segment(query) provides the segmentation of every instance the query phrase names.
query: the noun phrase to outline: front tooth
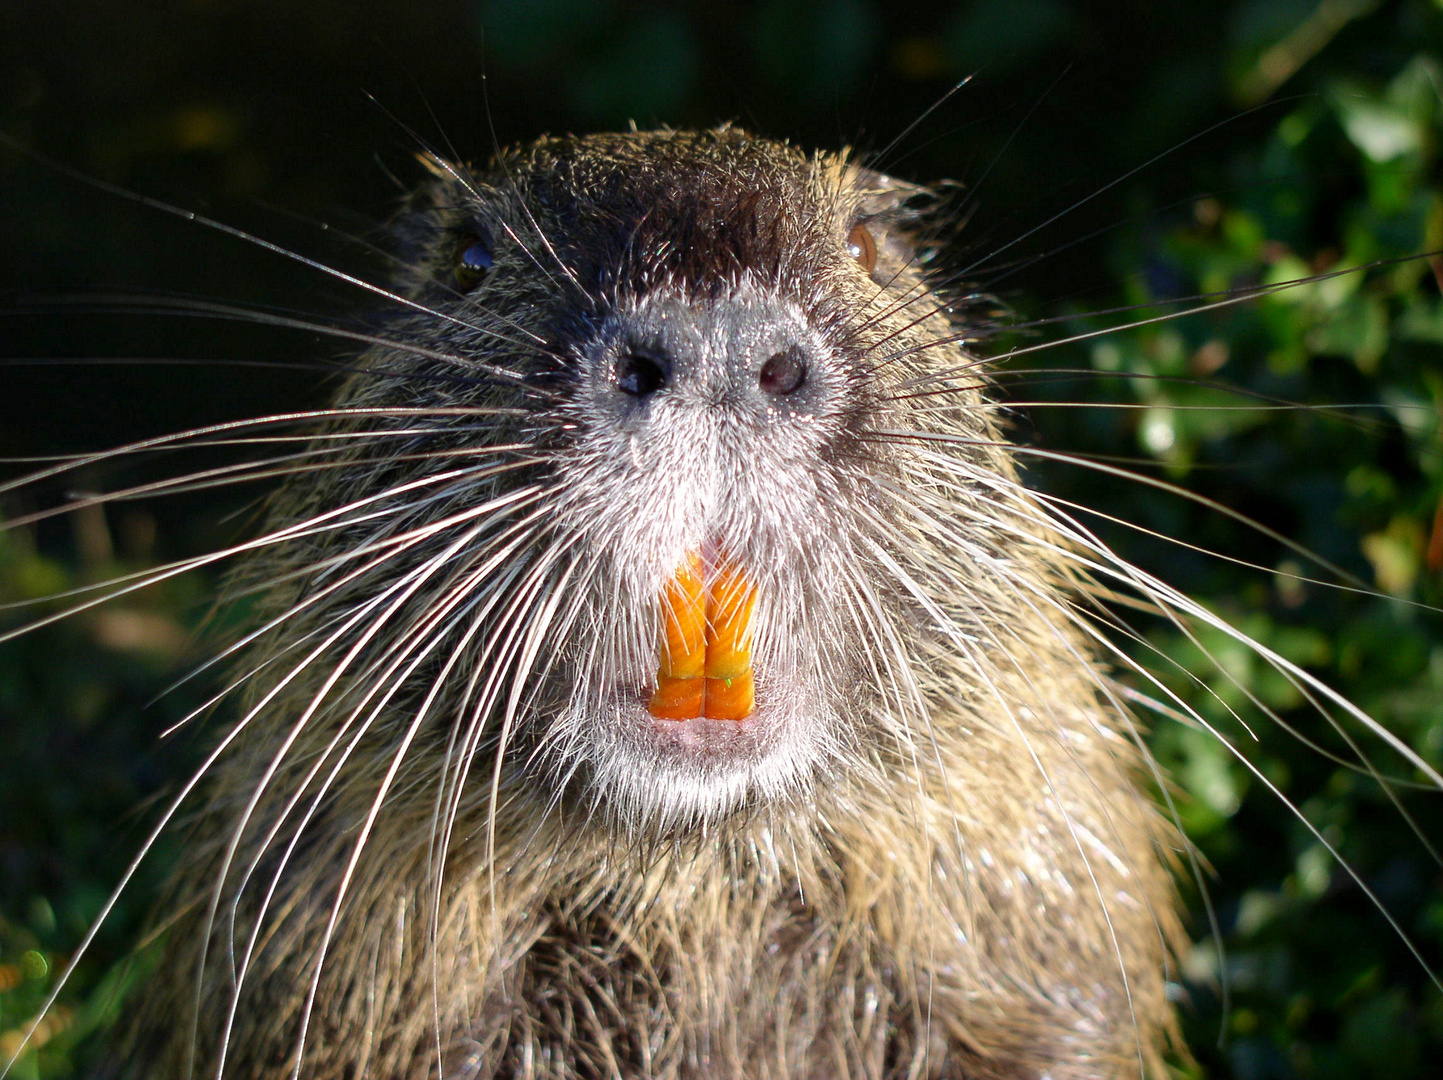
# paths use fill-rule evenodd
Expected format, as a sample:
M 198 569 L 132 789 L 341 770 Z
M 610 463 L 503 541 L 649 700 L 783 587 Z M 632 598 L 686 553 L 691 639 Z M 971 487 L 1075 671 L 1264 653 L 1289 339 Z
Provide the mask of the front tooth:
M 747 670 L 737 677 L 728 679 L 718 678 L 705 678 L 701 713 L 709 719 L 735 721 L 745 720 L 754 710 L 754 679 L 751 671 Z
M 708 584 L 701 554 L 691 551 L 662 594 L 663 630 L 657 684 L 647 709 L 658 719 L 683 720 L 704 717 L 717 720 L 743 720 L 754 712 L 754 683 L 750 658 L 752 643 L 751 619 L 756 605 L 757 591 L 741 570 L 723 560 Z
M 721 679 L 736 678 L 750 671 L 751 633 L 751 619 L 756 601 L 756 592 L 741 571 L 731 566 L 724 566 L 713 581 L 708 591 L 706 616 L 707 628 L 704 673 L 708 678 Z
M 661 678 L 699 678 L 703 676 L 707 651 L 707 617 L 705 601 L 705 585 L 700 554 L 691 553 L 663 592 L 664 629 L 659 674 Z
M 702 678 L 677 678 L 662 676 L 649 702 L 648 710 L 654 717 L 664 720 L 685 720 L 697 718 L 703 713 L 706 680 Z

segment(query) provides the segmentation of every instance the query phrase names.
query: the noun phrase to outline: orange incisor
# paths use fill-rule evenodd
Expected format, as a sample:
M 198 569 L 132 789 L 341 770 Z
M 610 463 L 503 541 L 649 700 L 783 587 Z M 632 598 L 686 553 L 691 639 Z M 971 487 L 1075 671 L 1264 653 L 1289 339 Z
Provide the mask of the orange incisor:
M 747 718 L 754 710 L 754 681 L 751 667 L 752 621 L 757 591 L 740 569 L 723 561 L 708 584 L 701 556 L 692 552 L 662 593 L 663 630 L 657 687 L 647 708 L 658 719 L 683 720 L 701 717 L 737 721 Z

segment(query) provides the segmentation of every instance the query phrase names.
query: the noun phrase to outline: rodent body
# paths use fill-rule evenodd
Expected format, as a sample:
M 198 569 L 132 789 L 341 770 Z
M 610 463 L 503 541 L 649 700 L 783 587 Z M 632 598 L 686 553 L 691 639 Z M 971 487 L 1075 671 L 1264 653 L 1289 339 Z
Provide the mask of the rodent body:
M 164 906 L 165 947 L 123 1044 L 133 1076 L 471 1077 L 1116 1078 L 1158 1069 L 1174 1028 L 1163 973 L 1178 935 L 1166 828 L 1151 801 L 1134 723 L 1110 693 L 1070 590 L 1075 544 L 1020 484 L 965 332 L 917 265 L 925 194 L 852 163 L 726 129 L 547 140 L 505 154 L 478 176 L 443 165 L 405 213 L 401 312 L 359 363 L 281 494 L 235 591 L 262 597 L 256 629 L 237 648 L 242 717 L 205 768 L 206 801 Z M 724 556 L 754 583 L 755 710 L 743 720 L 660 720 L 647 712 L 668 583 L 691 553 L 709 574 Z

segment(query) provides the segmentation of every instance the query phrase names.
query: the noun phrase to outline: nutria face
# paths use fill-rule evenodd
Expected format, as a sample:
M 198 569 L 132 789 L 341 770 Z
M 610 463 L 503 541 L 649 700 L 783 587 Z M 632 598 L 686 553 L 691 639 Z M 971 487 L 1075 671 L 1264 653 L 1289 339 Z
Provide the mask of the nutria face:
M 497 404 L 517 414 L 495 437 L 528 463 L 485 492 L 499 507 L 488 536 L 509 553 L 471 582 L 478 597 L 502 579 L 528 585 L 485 617 L 473 640 L 484 664 L 502 667 L 457 708 L 492 725 L 507 765 L 545 774 L 548 783 L 643 828 L 705 823 L 753 804 L 793 798 L 857 740 L 897 737 L 874 717 L 898 712 L 909 678 L 884 628 L 911 613 L 889 567 L 910 558 L 878 488 L 899 483 L 895 454 L 878 433 L 899 425 L 898 388 L 915 375 L 923 345 L 933 365 L 962 362 L 950 322 L 921 284 L 907 200 L 919 192 L 828 155 L 813 155 L 725 131 L 543 141 L 506 157 L 485 177 L 442 172 L 409 226 L 422 270 L 412 291 L 433 313 L 413 331 L 429 351 L 485 361 L 473 391 L 411 381 L 419 404 Z M 377 367 L 418 368 L 416 358 L 387 355 Z M 355 403 L 388 392 L 369 381 Z M 466 552 L 477 566 L 487 558 L 484 542 Z

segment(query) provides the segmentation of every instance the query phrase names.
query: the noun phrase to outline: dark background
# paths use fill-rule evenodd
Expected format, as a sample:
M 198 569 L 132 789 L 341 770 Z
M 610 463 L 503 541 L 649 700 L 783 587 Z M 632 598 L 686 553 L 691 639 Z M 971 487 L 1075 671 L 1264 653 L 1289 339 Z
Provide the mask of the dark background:
M 345 271 L 384 281 L 385 221 L 419 173 L 420 147 L 471 160 L 543 132 L 728 121 L 815 147 L 856 146 L 907 179 L 961 181 L 971 197 L 951 258 L 1025 323 L 1057 319 L 990 345 L 995 354 L 1129 321 L 1090 314 L 1113 306 L 1250 286 L 1443 248 L 1438 148 L 1443 12 L 1432 0 L 1105 2 L 1090 0 L 773 0 L 763 3 L 414 2 L 403 5 L 205 0 L 165 5 L 9 3 L 0 18 L 0 250 L 0 458 L 88 451 L 195 426 L 316 404 L 345 348 L 325 336 L 192 311 L 196 299 L 349 324 L 374 306 L 370 297 L 304 265 L 170 211 L 195 212 Z M 1436 765 L 1443 759 L 1443 632 L 1434 613 L 1443 570 L 1442 307 L 1427 263 L 1414 259 L 1236 308 L 1029 353 L 1005 367 L 999 391 L 1017 403 L 1015 435 L 1027 445 L 1120 457 L 1148 476 L 1194 489 L 1323 556 L 1372 590 L 1360 595 L 1260 574 L 1090 518 L 1109 540 L 1281 654 L 1326 678 Z M 1432 1076 L 1443 1041 L 1441 873 L 1425 839 L 1443 837 L 1437 792 L 1399 787 L 1396 798 L 1259 716 L 1249 693 L 1350 763 L 1356 755 L 1277 674 L 1215 632 L 1194 640 L 1136 614 L 1140 655 L 1245 752 L 1345 857 L 1357 881 L 1215 737 L 1157 719 L 1154 749 L 1178 780 L 1180 814 L 1203 855 L 1225 950 L 1205 942 L 1181 964 L 1184 1025 L 1204 1075 L 1254 1077 Z M 144 834 L 146 806 L 195 756 L 190 737 L 157 737 L 206 695 L 191 684 L 152 700 L 199 653 L 188 643 L 214 583 L 202 573 L 0 645 L 0 1059 L 30 1018 Z M 0 630 L 60 608 L 39 598 L 212 547 L 244 530 L 256 490 L 126 503 L 10 528 L 0 544 Z M 1333 575 L 1229 517 L 1159 490 L 1038 462 L 1036 484 L 1146 528 L 1290 574 Z M 119 1007 L 131 969 L 123 962 L 164 852 L 121 904 L 18 1075 L 67 1076 L 83 1058 L 84 1035 Z M 0 508 L 14 521 L 75 495 L 175 473 L 177 464 L 129 459 L 0 493 Z M 1364 739 L 1383 772 L 1416 782 L 1411 766 Z M 1211 935 L 1197 887 L 1189 886 L 1198 939 Z M 1304 412 L 1250 407 L 1280 400 L 1317 406 Z M 1229 711 L 1247 710 L 1255 741 Z M 1358 881 L 1402 928 L 1390 928 Z

